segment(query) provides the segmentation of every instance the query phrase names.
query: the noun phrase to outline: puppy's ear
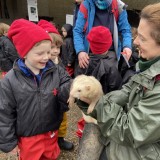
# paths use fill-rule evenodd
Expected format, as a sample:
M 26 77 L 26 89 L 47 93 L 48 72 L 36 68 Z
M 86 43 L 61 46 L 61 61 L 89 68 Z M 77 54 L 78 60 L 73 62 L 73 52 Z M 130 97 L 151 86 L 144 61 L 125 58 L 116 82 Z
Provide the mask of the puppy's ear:
M 91 86 L 87 85 L 86 87 L 85 85 L 85 89 L 88 91 L 90 90 Z

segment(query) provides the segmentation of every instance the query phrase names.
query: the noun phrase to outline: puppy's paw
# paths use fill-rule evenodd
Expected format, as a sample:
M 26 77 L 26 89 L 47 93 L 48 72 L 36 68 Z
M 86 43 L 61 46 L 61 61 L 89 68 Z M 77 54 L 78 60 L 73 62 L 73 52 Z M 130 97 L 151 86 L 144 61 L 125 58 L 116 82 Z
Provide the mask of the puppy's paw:
M 89 107 L 87 111 L 87 115 L 88 114 L 92 112 L 94 110 Z
M 96 104 L 96 101 L 95 101 L 91 103 L 90 104 L 88 108 L 87 113 L 87 114 L 91 113 L 94 109 Z
M 89 123 L 97 124 L 97 120 L 90 116 L 85 115 L 82 111 L 82 113 L 83 117 L 86 122 Z
M 67 102 L 69 103 L 69 107 L 74 107 L 75 99 L 76 98 L 70 97 L 69 98 Z

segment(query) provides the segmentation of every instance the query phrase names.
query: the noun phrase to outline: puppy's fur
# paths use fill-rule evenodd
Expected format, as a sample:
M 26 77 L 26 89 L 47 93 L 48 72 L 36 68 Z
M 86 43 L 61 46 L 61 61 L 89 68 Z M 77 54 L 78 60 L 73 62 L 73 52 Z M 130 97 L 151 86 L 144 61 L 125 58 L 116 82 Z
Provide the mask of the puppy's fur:
M 75 98 L 79 99 L 88 103 L 89 105 L 87 112 L 88 114 L 92 112 L 97 102 L 103 94 L 102 87 L 99 81 L 94 77 L 93 76 L 79 75 L 74 80 L 71 87 L 69 100 L 69 105 L 70 107 L 74 106 Z M 93 121 L 88 119 L 94 119 L 89 116 L 88 116 L 83 113 L 83 115 L 84 119 L 88 122 L 91 121 L 93 123 L 97 123 L 95 119 Z

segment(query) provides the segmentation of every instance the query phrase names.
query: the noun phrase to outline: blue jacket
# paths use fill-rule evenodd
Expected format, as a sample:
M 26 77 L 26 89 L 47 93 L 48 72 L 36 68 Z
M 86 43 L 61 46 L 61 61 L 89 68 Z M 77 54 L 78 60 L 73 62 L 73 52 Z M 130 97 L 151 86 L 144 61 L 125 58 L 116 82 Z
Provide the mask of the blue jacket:
M 79 10 L 77 19 L 76 24 L 73 31 L 74 37 L 74 41 L 75 49 L 77 54 L 82 51 L 89 53 L 89 44 L 86 38 L 89 32 L 93 26 L 94 19 L 95 13 L 95 6 L 94 1 L 96 0 L 86 0 L 82 2 L 81 5 L 85 5 L 84 6 L 88 12 L 88 18 L 86 19 L 84 14 Z M 118 38 L 118 41 L 117 57 L 119 60 L 120 56 L 121 50 L 125 47 L 131 48 L 132 39 L 131 28 L 129 22 L 128 24 L 128 19 L 126 10 L 123 10 L 119 15 L 117 24 L 118 30 L 122 37 L 122 44 Z M 86 20 L 88 20 L 88 25 L 86 30 L 84 33 L 84 27 L 86 23 Z M 118 37 L 118 33 L 117 36 Z

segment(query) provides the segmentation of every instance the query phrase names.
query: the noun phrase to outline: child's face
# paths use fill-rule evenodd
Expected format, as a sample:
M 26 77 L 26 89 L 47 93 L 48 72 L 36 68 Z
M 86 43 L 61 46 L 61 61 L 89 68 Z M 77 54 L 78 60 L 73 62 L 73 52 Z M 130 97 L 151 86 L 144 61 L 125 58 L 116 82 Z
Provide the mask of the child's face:
M 63 37 L 66 37 L 67 36 L 67 32 L 63 26 L 62 29 L 61 29 Z
M 59 56 L 60 52 L 60 46 L 58 46 L 54 43 L 52 43 L 51 48 L 51 60 L 55 60 L 55 58 Z
M 33 47 L 24 58 L 25 59 L 25 63 L 28 68 L 35 74 L 39 74 L 40 70 L 41 69 L 45 68 L 46 64 L 50 58 L 51 54 L 50 52 L 51 50 L 51 42 L 49 41 L 46 41 L 42 42 L 38 45 Z

